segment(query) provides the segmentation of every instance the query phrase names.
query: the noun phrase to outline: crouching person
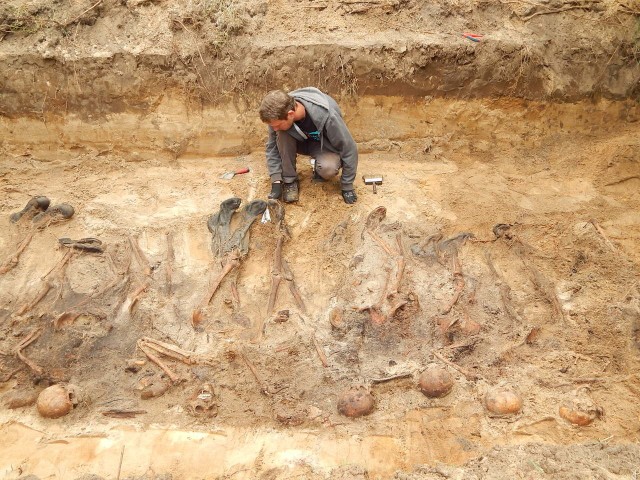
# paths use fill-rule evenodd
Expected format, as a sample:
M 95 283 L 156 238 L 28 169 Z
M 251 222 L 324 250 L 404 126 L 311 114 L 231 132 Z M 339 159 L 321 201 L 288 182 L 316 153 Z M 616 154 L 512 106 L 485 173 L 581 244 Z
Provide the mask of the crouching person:
M 298 177 L 296 167 L 297 154 L 307 155 L 315 159 L 313 177 L 314 181 L 325 181 L 337 176 L 341 169 L 340 182 L 342 197 L 347 204 L 354 204 L 357 199 L 353 183 L 356 176 L 358 161 L 357 147 L 343 119 L 338 105 L 334 99 L 316 88 L 306 87 L 287 93 L 281 90 L 270 91 L 263 99 L 259 111 L 261 120 L 268 125 L 268 138 L 266 146 L 266 156 L 268 172 L 272 181 L 269 199 L 281 199 L 288 203 L 299 200 Z

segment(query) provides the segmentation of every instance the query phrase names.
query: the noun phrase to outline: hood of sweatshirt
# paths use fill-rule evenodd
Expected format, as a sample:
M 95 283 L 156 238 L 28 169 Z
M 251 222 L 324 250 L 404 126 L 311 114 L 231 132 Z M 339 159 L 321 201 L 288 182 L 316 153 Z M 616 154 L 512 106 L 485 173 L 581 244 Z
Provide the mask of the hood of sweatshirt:
M 340 115 L 341 113 L 336 103 L 331 101 L 332 99 L 316 88 L 312 87 L 306 87 L 289 92 L 289 94 L 297 100 L 302 100 L 305 104 L 305 108 L 321 133 L 324 129 L 325 125 L 329 116 L 330 109 L 335 109 Z

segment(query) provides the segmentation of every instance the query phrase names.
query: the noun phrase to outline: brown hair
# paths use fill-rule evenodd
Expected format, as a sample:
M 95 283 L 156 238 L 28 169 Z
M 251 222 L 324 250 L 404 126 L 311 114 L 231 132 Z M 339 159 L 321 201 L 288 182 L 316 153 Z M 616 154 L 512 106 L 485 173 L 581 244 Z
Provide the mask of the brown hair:
M 262 122 L 267 123 L 274 120 L 283 120 L 287 119 L 287 113 L 291 110 L 295 110 L 295 99 L 282 90 L 274 90 L 267 93 L 263 99 L 259 108 L 259 114 Z

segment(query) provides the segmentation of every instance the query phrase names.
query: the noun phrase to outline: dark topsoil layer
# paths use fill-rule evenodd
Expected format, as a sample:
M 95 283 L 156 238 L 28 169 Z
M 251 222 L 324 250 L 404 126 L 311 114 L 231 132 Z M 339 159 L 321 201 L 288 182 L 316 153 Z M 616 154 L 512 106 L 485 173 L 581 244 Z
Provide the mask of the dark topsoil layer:
M 340 0 L 288 2 L 197 0 L 181 6 L 167 0 L 80 0 L 64 4 L 56 0 L 7 1 L 0 8 L 0 114 L 10 117 L 76 114 L 92 119 L 123 111 L 150 111 L 165 93 L 181 95 L 196 108 L 234 99 L 240 105 L 253 106 L 265 90 L 315 85 L 335 95 L 371 95 L 442 96 L 463 98 L 508 96 L 536 100 L 570 101 L 602 97 L 617 99 L 637 97 L 640 92 L 640 6 L 634 1 L 587 0 L 530 2 L 377 0 L 368 2 Z M 477 42 L 463 36 L 464 31 L 485 35 Z

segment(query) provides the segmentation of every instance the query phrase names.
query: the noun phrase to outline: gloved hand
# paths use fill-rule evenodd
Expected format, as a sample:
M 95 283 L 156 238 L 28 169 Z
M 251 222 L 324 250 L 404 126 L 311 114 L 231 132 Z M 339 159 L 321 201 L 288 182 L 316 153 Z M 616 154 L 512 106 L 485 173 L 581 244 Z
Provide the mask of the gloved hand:
M 357 196 L 354 190 L 346 191 L 342 190 L 342 196 L 346 204 L 354 204 L 357 200 Z
M 282 195 L 282 183 L 280 182 L 273 182 L 272 185 L 271 191 L 268 196 L 268 199 L 279 199 Z

